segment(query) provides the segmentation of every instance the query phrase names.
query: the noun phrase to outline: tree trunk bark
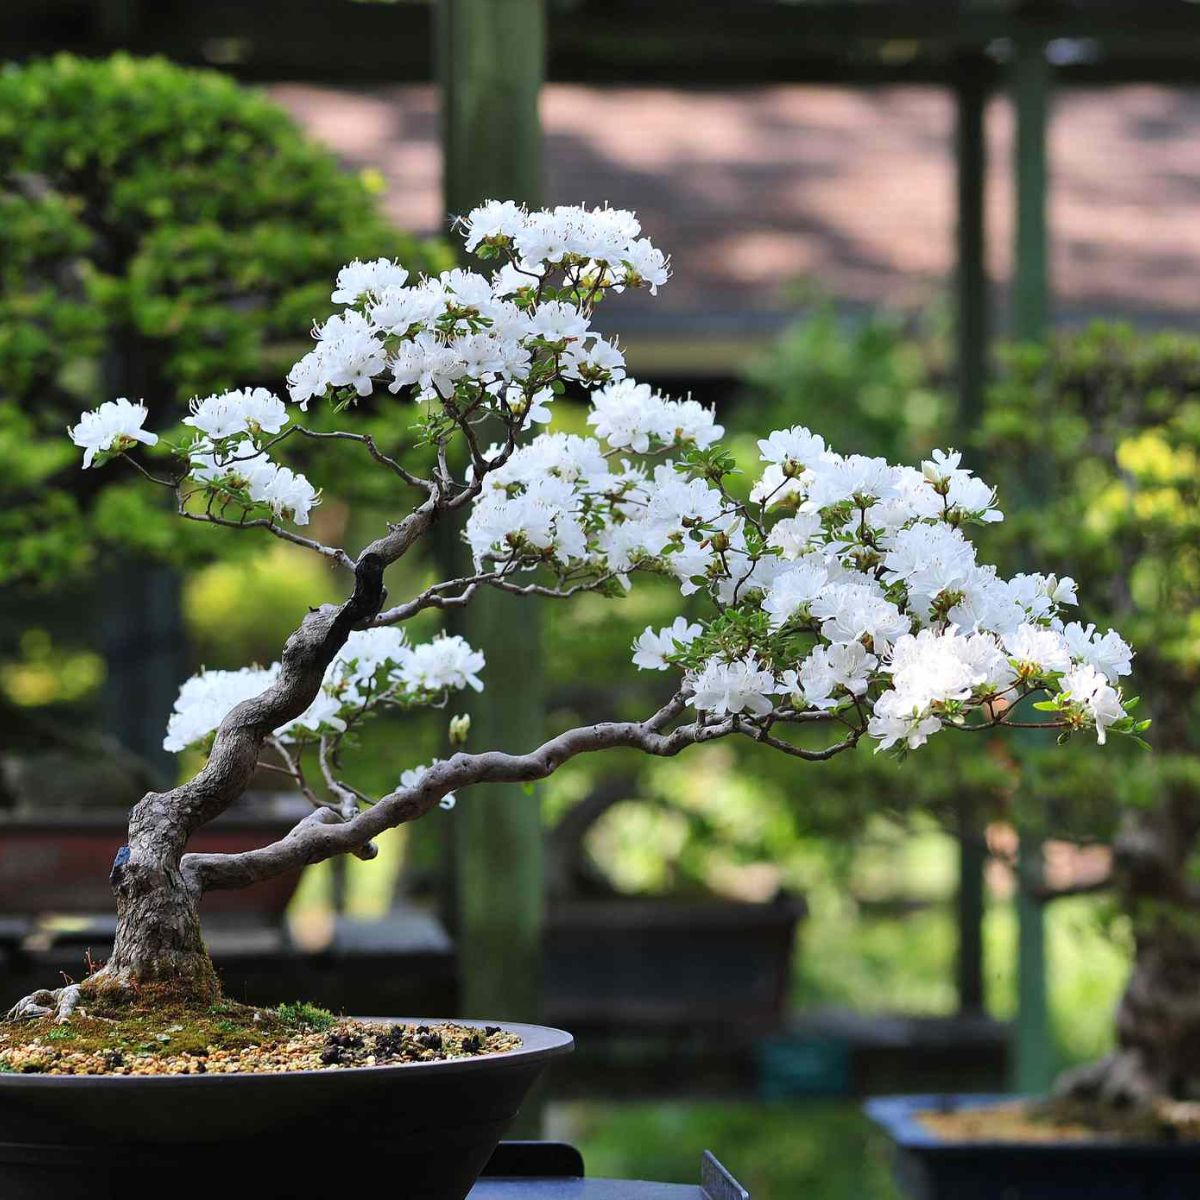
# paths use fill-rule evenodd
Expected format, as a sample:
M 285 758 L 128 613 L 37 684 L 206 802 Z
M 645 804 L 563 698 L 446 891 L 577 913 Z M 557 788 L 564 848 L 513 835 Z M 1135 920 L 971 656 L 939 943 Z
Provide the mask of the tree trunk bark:
M 221 994 L 218 979 L 201 934 L 197 898 L 185 884 L 177 863 L 129 861 L 115 868 L 113 880 L 117 903 L 118 924 L 112 956 L 94 979 L 93 987 L 114 988 L 133 992 L 151 988 L 156 995 L 176 997 L 183 1002 L 210 1003 Z
M 119 851 L 110 875 L 117 906 L 117 928 L 112 956 L 101 971 L 87 980 L 87 991 L 114 990 L 128 994 L 151 988 L 156 996 L 176 998 L 184 1002 L 210 1003 L 220 995 L 218 978 L 202 938 L 198 908 L 200 892 L 187 884 L 179 866 L 189 832 L 179 810 L 163 794 L 149 793 L 131 812 L 128 844 Z
M 1131 976 L 1117 1011 L 1117 1048 L 1104 1060 L 1064 1074 L 1056 1090 L 1063 1096 L 1119 1108 L 1146 1107 L 1161 1099 L 1200 1099 L 1200 920 L 1188 874 L 1188 859 L 1197 834 L 1197 813 L 1185 799 L 1169 798 L 1160 808 L 1131 816 L 1114 844 L 1114 871 L 1124 908 L 1135 924 L 1135 958 Z

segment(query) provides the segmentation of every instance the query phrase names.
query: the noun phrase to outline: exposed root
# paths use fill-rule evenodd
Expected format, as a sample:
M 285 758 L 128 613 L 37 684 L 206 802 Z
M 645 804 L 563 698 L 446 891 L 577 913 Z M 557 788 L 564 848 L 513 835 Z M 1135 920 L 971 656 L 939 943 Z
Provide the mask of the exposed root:
M 9 1021 L 29 1020 L 52 1017 L 57 1024 L 66 1024 L 78 1007 L 82 992 L 79 984 L 71 984 L 57 989 L 41 989 L 23 998 L 6 1013 L 4 1020 Z
M 1060 1102 L 1075 1102 L 1103 1107 L 1115 1112 L 1150 1111 L 1158 1101 L 1167 1098 L 1168 1092 L 1165 1081 L 1149 1068 L 1140 1052 L 1130 1047 L 1115 1051 L 1099 1061 L 1065 1071 L 1055 1084 L 1053 1097 Z

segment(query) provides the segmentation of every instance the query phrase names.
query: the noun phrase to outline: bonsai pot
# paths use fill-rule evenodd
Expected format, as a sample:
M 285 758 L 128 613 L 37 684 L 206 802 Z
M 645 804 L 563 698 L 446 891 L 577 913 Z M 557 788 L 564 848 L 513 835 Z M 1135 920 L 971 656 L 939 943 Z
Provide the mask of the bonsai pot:
M 1200 1177 L 1200 1142 L 1153 1142 L 1111 1139 L 1068 1140 L 1044 1142 L 946 1140 L 920 1122 L 916 1114 L 925 1111 L 954 1111 L 1012 1101 L 1013 1097 L 924 1095 L 875 1098 L 866 1103 L 867 1115 L 888 1134 L 895 1146 L 895 1174 L 904 1192 L 915 1200 L 1095 1200 L 1190 1200 L 1197 1195 L 1197 1181 Z
M 6 1200 L 145 1200 L 167 1194 L 213 1194 L 236 1200 L 288 1200 L 338 1196 L 377 1178 L 388 1194 L 410 1200 L 464 1200 L 530 1088 L 550 1059 L 572 1050 L 573 1038 L 559 1029 L 497 1022 L 523 1039 L 521 1048 L 499 1054 L 424 1063 L 269 1074 L 161 1076 L 67 1076 L 0 1074 L 0 1195 Z
M 670 1027 L 761 1033 L 777 1029 L 785 1022 L 797 925 L 807 912 L 803 899 L 782 893 L 768 904 L 718 900 L 624 898 L 553 901 L 548 908 L 545 936 L 544 1003 L 548 1017 L 578 1027 L 582 1025 L 646 1029 Z
M 113 901 L 108 877 L 115 854 L 126 839 L 129 816 L 128 808 L 0 812 L 0 912 L 14 914 L 110 912 Z M 302 798 L 284 793 L 248 796 L 195 834 L 187 848 L 197 852 L 235 853 L 256 848 L 286 835 L 311 808 Z M 280 919 L 298 884 L 299 873 L 290 873 L 246 888 L 217 891 L 205 900 L 205 913 L 255 915 Z

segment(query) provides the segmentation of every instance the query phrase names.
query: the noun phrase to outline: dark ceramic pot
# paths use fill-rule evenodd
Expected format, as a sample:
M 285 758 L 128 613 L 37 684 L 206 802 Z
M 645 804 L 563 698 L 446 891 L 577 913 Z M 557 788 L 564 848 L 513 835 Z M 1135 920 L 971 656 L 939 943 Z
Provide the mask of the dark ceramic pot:
M 953 1111 L 1013 1100 L 1011 1096 L 948 1095 L 884 1096 L 866 1104 L 867 1115 L 888 1134 L 895 1146 L 895 1174 L 904 1194 L 914 1200 L 1193 1200 L 1200 1192 L 1200 1142 L 1154 1143 L 1118 1139 L 1050 1142 L 947 1141 L 922 1124 L 916 1117 L 922 1111 Z
M 227 1200 L 315 1200 L 365 1189 L 410 1200 L 464 1200 L 530 1088 L 550 1060 L 573 1049 L 571 1035 L 548 1027 L 496 1022 L 521 1037 L 522 1047 L 508 1053 L 437 1062 L 291 1073 L 144 1077 L 0 1075 L 0 1197 L 9 1200 L 144 1200 L 165 1195 L 212 1195 Z

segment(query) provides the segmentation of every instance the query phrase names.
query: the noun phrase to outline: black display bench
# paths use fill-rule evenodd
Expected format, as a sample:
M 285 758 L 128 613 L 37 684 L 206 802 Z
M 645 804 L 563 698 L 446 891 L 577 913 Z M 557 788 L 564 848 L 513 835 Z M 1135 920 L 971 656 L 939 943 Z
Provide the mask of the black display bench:
M 573 1146 L 554 1142 L 501 1142 L 468 1200 L 750 1200 L 749 1194 L 708 1151 L 702 1156 L 699 1185 L 682 1185 L 642 1181 L 585 1178 L 583 1158 Z

